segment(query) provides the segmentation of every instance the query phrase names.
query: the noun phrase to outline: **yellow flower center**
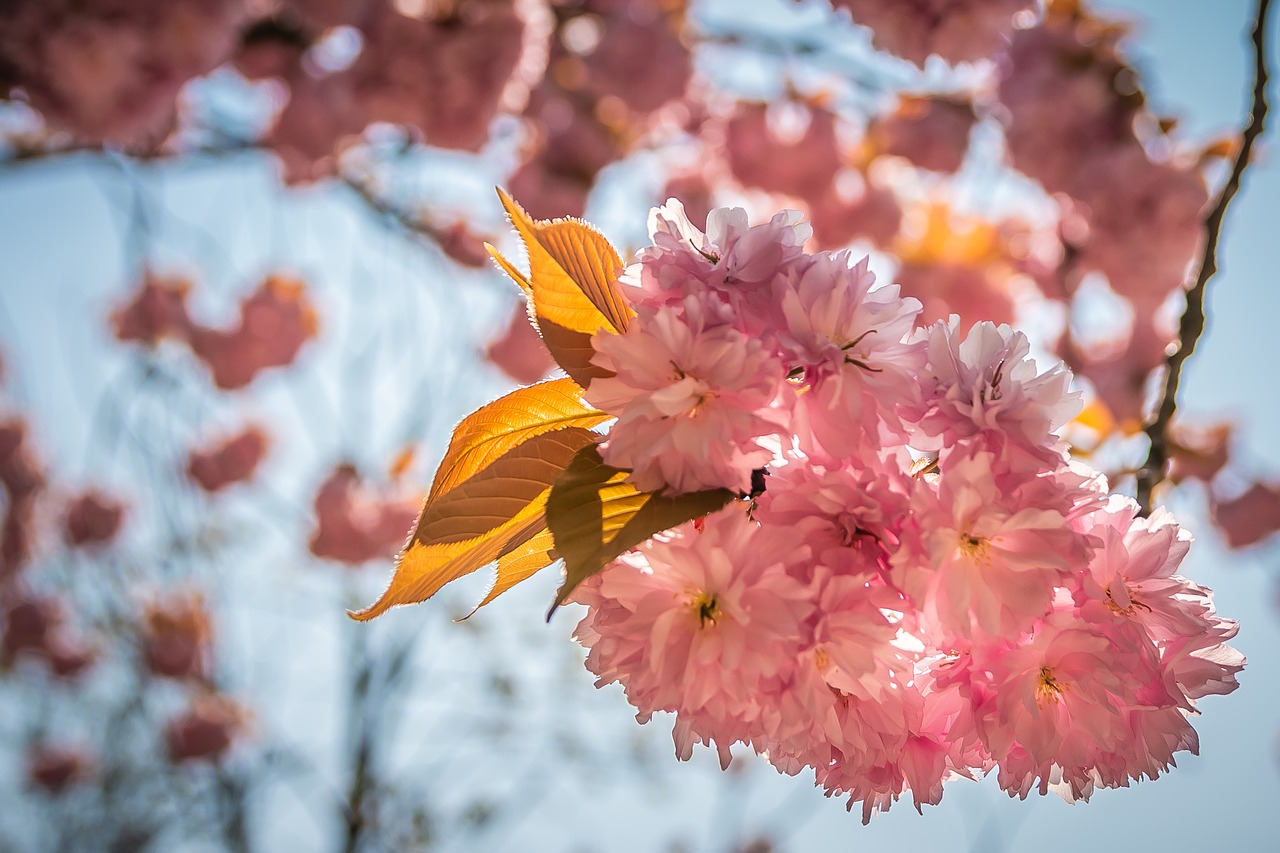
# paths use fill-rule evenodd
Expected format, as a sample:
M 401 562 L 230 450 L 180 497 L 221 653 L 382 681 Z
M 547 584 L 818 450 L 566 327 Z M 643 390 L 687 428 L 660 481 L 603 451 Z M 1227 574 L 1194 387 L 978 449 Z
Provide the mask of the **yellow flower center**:
M 705 592 L 698 592 L 691 599 L 690 606 L 697 614 L 700 627 L 715 626 L 724 613 L 718 606 L 716 594 Z
M 1134 595 L 1132 590 L 1121 581 L 1129 604 L 1122 608 L 1115 599 L 1111 587 L 1107 588 L 1105 594 L 1108 608 L 1117 615 L 1128 618 L 1132 617 L 1140 610 L 1151 611 L 1151 607 L 1142 602 Z
M 1061 695 L 1069 688 L 1069 684 L 1058 681 L 1053 669 L 1048 666 L 1042 666 L 1039 671 L 1038 682 L 1036 689 L 1036 700 L 1038 705 L 1042 707 L 1047 704 L 1059 701 Z
M 964 556 L 978 563 L 986 562 L 988 558 L 988 540 L 964 532 L 959 539 L 958 548 Z

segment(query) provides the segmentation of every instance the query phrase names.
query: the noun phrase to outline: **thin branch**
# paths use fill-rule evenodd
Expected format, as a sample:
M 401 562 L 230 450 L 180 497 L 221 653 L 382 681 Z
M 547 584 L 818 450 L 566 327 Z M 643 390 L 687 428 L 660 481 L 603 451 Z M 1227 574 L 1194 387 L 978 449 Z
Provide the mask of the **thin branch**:
M 1206 238 L 1200 268 L 1194 284 L 1187 292 L 1187 305 L 1180 323 L 1177 349 L 1167 359 L 1164 389 L 1156 415 L 1145 430 L 1150 442 L 1149 456 L 1137 473 L 1137 499 L 1144 517 L 1151 512 L 1153 491 L 1165 479 L 1170 453 L 1168 431 L 1175 415 L 1182 368 L 1192 354 L 1205 328 L 1205 302 L 1207 283 L 1218 272 L 1217 257 L 1222 228 L 1228 207 L 1238 193 L 1256 141 L 1262 135 L 1268 108 L 1266 89 L 1269 82 L 1266 31 L 1271 0 L 1258 0 L 1256 16 L 1251 36 L 1254 53 L 1254 78 L 1251 116 L 1241 136 L 1241 144 L 1233 163 L 1230 175 L 1205 221 Z
M 349 175 L 340 175 L 338 181 L 352 191 L 357 197 L 376 216 L 389 221 L 403 230 L 424 240 L 438 247 L 444 236 L 428 222 L 410 210 L 392 203 L 386 199 L 368 182 Z
M 0 169 L 11 169 L 29 164 L 60 161 L 82 155 L 120 159 L 146 164 L 181 160 L 199 157 L 214 159 L 250 152 L 269 151 L 265 145 L 256 141 L 228 137 L 215 142 L 184 147 L 122 148 L 95 142 L 74 142 L 42 145 L 36 144 L 16 147 L 0 155 Z
M 268 152 L 269 147 L 259 142 L 229 138 L 221 142 L 184 148 L 125 149 L 107 146 L 100 143 L 73 142 L 57 145 L 35 145 L 18 148 L 0 156 L 0 172 L 31 164 L 57 162 L 80 156 L 108 159 L 116 163 L 127 162 L 146 164 L 173 162 L 196 157 L 215 159 L 248 152 Z M 447 238 L 447 234 L 411 210 L 394 204 L 382 197 L 370 183 L 352 175 L 340 174 L 335 177 L 338 184 L 349 189 L 374 216 L 387 222 L 438 249 Z

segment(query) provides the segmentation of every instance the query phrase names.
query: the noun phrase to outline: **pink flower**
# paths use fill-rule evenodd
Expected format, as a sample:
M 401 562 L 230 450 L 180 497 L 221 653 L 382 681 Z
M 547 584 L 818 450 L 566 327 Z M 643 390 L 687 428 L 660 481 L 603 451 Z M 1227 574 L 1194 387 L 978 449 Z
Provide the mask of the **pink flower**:
M 1134 501 L 1111 496 L 1104 476 L 1069 456 L 1055 432 L 1080 408 L 1065 368 L 1038 372 L 1025 335 L 980 322 L 961 340 L 958 318 L 916 331 L 919 303 L 892 286 L 875 289 L 866 262 L 851 267 L 848 254 L 806 255 L 792 215 L 751 228 L 742 211 L 711 211 L 706 235 L 694 227 L 674 199 L 651 215 L 652 244 L 622 276 L 638 312 L 627 333 L 594 337 L 595 363 L 611 372 L 588 388 L 588 400 L 617 418 L 601 451 L 643 490 L 685 491 L 719 485 L 750 493 L 750 501 L 655 536 L 579 587 L 575 597 L 589 609 L 576 631 L 600 684 L 619 681 L 644 722 L 656 711 L 674 712 L 676 753 L 687 759 L 695 743 L 713 744 L 726 764 L 732 743 L 747 743 L 785 774 L 812 767 L 819 787 L 860 806 L 864 821 L 910 792 L 917 809 L 940 800 L 946 780 L 998 770 L 1000 785 L 1014 796 L 1053 790 L 1072 800 L 1168 771 L 1177 752 L 1199 748 L 1188 718 L 1200 696 L 1232 691 L 1245 659 L 1227 644 L 1237 626 L 1216 616 L 1210 592 L 1175 574 L 1191 539 L 1165 512 L 1138 519 Z
M 761 440 L 781 432 L 772 410 L 785 375 L 782 363 L 760 341 L 721 321 L 692 296 L 679 307 L 642 308 L 625 335 L 597 335 L 592 341 L 597 350 L 595 362 L 616 375 L 593 381 L 585 396 L 594 405 L 618 417 L 601 452 L 607 464 L 632 471 L 632 481 L 642 490 L 678 493 L 723 486 L 749 492 L 751 472 L 767 464 L 775 453 Z
M 1136 501 L 1113 495 L 1104 508 L 1086 516 L 1087 529 L 1098 545 L 1088 566 L 1090 572 L 1076 593 L 1076 602 L 1086 618 L 1105 619 L 1104 613 L 1135 621 L 1156 642 L 1204 635 L 1213 608 L 1207 591 L 1174 573 L 1189 549 L 1192 537 L 1161 507 L 1148 518 L 1139 518 Z
M 1224 641 L 1234 638 L 1238 631 L 1238 623 L 1211 615 L 1206 620 L 1206 629 L 1202 634 L 1191 637 L 1180 637 L 1163 644 L 1162 660 L 1167 682 L 1171 680 L 1180 694 L 1184 696 L 1190 705 L 1197 699 L 1210 695 L 1224 695 L 1232 692 L 1239 686 L 1235 676 L 1244 668 L 1246 661 L 1243 655 Z
M 529 384 L 545 378 L 557 365 L 534 327 L 524 306 L 517 306 L 513 311 L 505 331 L 488 345 L 485 351 L 485 357 L 516 383 Z
M 95 490 L 89 490 L 71 500 L 67 507 L 63 537 L 71 547 L 98 546 L 107 544 L 116 537 L 124 521 L 125 505 L 118 500 Z
M 404 544 L 418 512 L 418 501 L 408 498 L 399 498 L 375 494 L 352 465 L 344 464 L 336 467 L 319 487 L 313 502 L 315 528 L 309 541 L 309 548 L 315 556 L 355 566 L 377 559 L 390 559 Z
M 790 530 L 808 545 L 813 555 L 812 565 L 824 567 L 834 574 L 853 576 L 863 580 L 888 573 L 891 556 L 896 552 L 907 517 L 911 482 L 897 467 L 872 465 L 879 459 L 871 458 L 858 468 L 843 466 L 826 469 L 802 462 L 771 469 L 764 494 L 759 497 L 752 516 L 764 526 Z
M 1058 609 L 1038 623 L 1028 638 L 1015 644 L 1006 638 L 974 648 L 971 674 L 988 685 L 979 723 L 986 746 L 1000 766 L 1000 786 L 1024 798 L 1038 779 L 1042 795 L 1055 783 L 1065 783 L 1073 798 L 1085 798 L 1094 783 L 1096 767 L 1103 754 L 1127 752 L 1132 735 L 1143 731 L 1143 722 L 1129 712 L 1173 705 L 1159 687 L 1156 651 L 1123 623 L 1100 624 L 1083 622 L 1069 609 Z
M 197 698 L 186 711 L 171 719 L 166 725 L 165 736 L 169 760 L 175 764 L 198 761 L 218 762 L 232 746 L 236 738 L 244 732 L 247 720 L 247 711 L 227 697 L 214 694 Z
M 969 706 L 958 686 L 939 689 L 922 668 L 914 680 L 898 684 L 878 702 L 843 696 L 838 703 L 842 735 L 832 743 L 833 760 L 815 766 L 817 781 L 829 795 L 848 794 L 848 807 L 861 802 L 864 824 L 877 812 L 886 810 L 909 789 L 918 812 L 924 803 L 937 804 L 941 800 L 944 782 L 957 775 L 972 778 L 974 769 L 985 769 L 991 762 L 976 738 L 957 734 L 973 730 Z
M 818 574 L 818 615 L 814 630 L 815 664 L 829 685 L 843 694 L 872 701 L 885 701 L 888 693 L 910 681 L 913 664 L 912 646 L 919 646 L 909 637 L 903 645 L 898 643 L 900 614 L 891 609 L 904 607 L 902 596 L 881 583 L 845 575 L 835 576 L 826 570 Z
M 1135 82 L 1136 73 L 1123 59 L 1117 46 L 1124 30 L 1090 16 L 1082 4 L 1055 4 L 1040 25 L 1015 31 L 1004 65 L 997 96 L 1007 110 L 1006 145 L 1013 165 L 1041 183 L 1050 192 L 1074 193 L 1081 165 L 1119 147 L 1136 144 L 1133 125 L 1144 100 Z
M 725 155 L 734 176 L 743 184 L 805 200 L 821 196 L 841 166 L 841 156 L 836 134 L 837 116 L 827 109 L 795 102 L 740 103 L 724 129 Z
M 914 506 L 921 532 L 918 556 L 908 549 L 896 555 L 894 578 L 915 603 L 926 626 L 939 633 L 940 642 L 972 635 L 975 630 L 997 637 L 1016 636 L 1049 610 L 1055 587 L 1066 583 L 1073 569 L 1084 564 L 1090 553 L 1089 541 L 1070 526 L 1068 515 L 1073 501 L 1047 481 L 1023 485 L 997 473 L 1002 469 L 995 455 L 982 450 L 965 456 L 949 455 L 935 490 L 926 483 L 916 491 Z
M 215 493 L 235 483 L 244 482 L 252 476 L 266 455 L 268 447 L 268 438 L 261 428 L 249 425 L 231 437 L 220 440 L 206 448 L 196 448 L 189 453 L 186 474 L 206 492 Z
M 282 276 L 270 276 L 251 294 L 241 302 L 239 324 L 229 331 L 196 326 L 190 333 L 189 339 L 193 353 L 209 367 L 216 385 L 226 391 L 248 385 L 262 370 L 291 364 L 304 344 L 317 333 L 317 319 L 302 282 Z
M 587 7 L 592 12 L 602 13 L 599 40 L 587 50 L 569 52 L 584 54 L 585 84 L 596 98 L 620 101 L 637 114 L 646 114 L 682 96 L 694 71 L 690 50 L 678 34 L 680 14 L 675 7 L 652 3 L 625 3 L 621 4 L 593 4 Z
M 849 254 L 814 255 L 810 264 L 781 280 L 774 286 L 783 320 L 780 345 L 793 372 L 806 387 L 795 403 L 807 411 L 808 424 L 822 450 L 834 458 L 849 457 L 864 447 L 877 448 L 886 442 L 906 435 L 897 408 L 912 400 L 924 362 L 923 342 L 907 342 L 920 306 L 917 300 L 901 297 L 895 284 L 872 290 L 875 279 L 864 260 L 851 268 Z
M 1005 462 L 1016 467 L 1056 467 L 1062 456 L 1055 430 L 1081 411 L 1080 391 L 1068 391 L 1071 375 L 1059 364 L 1040 374 L 1029 355 L 1030 345 L 1023 333 L 987 322 L 976 323 L 962 342 L 958 335 L 958 318 L 953 316 L 949 322 L 936 324 L 927 331 L 928 367 L 925 378 L 925 408 L 918 418 L 919 432 L 911 442 L 922 449 L 954 446 L 957 442 L 977 439 L 987 447 L 1000 448 Z
M 1029 0 L 903 0 L 887 3 L 876 0 L 833 0 L 832 6 L 849 10 L 855 22 L 872 28 L 874 46 L 922 66 L 929 55 L 936 54 L 951 63 L 971 61 L 987 58 L 1001 50 L 1013 28 L 1013 15 L 1033 5 Z
M 748 519 L 740 506 L 731 506 L 707 518 L 701 532 L 690 523 L 653 539 L 580 586 L 574 598 L 590 607 L 574 637 L 590 650 L 586 667 L 598 676 L 597 686 L 619 680 L 643 723 L 656 711 L 677 712 L 677 755 L 687 760 L 695 741 L 714 742 L 726 764 L 729 744 L 753 739 L 764 707 L 773 706 L 807 638 L 806 621 L 813 607 L 807 588 L 788 573 L 789 564 L 808 557 L 808 548 L 783 532 L 761 528 Z
M 706 234 L 690 223 L 680 202 L 673 199 L 650 212 L 649 231 L 653 245 L 637 252 L 638 265 L 629 267 L 622 281 L 640 288 L 634 299 L 661 305 L 679 302 L 694 294 L 706 300 L 712 292 L 738 308 L 738 324 L 744 328 L 763 328 L 765 318 L 751 315 L 772 302 L 768 285 L 789 266 L 806 258 L 802 248 L 813 232 L 796 211 L 782 211 L 765 224 L 750 226 L 745 210 L 737 208 L 715 208 L 708 214 Z
M 356 102 L 360 105 L 367 122 L 380 121 L 417 127 L 428 143 L 442 147 L 478 151 L 489 137 L 489 125 L 498 109 L 508 80 L 517 69 L 524 43 L 525 23 L 512 0 L 498 1 L 464 5 L 432 4 L 415 16 L 402 14 L 394 4 L 378 3 L 370 6 L 361 23 L 364 46 L 349 72 Z
M 31 747 L 27 756 L 27 780 L 30 785 L 41 788 L 55 796 L 61 794 L 91 773 L 95 764 L 93 757 L 83 748 L 66 744 L 45 744 Z
M 900 96 L 897 109 L 893 113 L 877 118 L 868 129 L 868 135 L 877 149 L 886 154 L 905 158 L 919 168 L 948 173 L 955 173 L 961 166 L 968 147 L 969 134 L 977 119 L 972 102 L 962 97 L 941 95 Z
M 892 189 L 881 186 L 867 175 L 848 170 L 834 176 L 828 190 L 818 197 L 807 200 L 815 243 L 822 249 L 842 248 L 856 238 L 864 238 L 877 246 L 889 246 L 899 231 L 903 216 L 902 206 Z
M 920 300 L 923 306 L 920 318 L 921 323 L 933 323 L 959 314 L 962 323 L 987 320 L 1000 324 L 1011 323 L 1016 315 L 1007 272 L 997 265 L 981 261 L 962 263 L 943 260 L 919 262 L 905 259 L 896 274 L 903 292 Z
M 182 680 L 203 681 L 210 677 L 212 665 L 212 633 L 209 616 L 202 597 L 196 593 L 174 595 L 164 601 L 153 602 L 146 607 L 139 638 L 143 660 L 149 671 L 156 675 Z
M 177 278 L 160 278 L 148 275 L 129 304 L 113 312 L 111 318 L 114 333 L 117 339 L 123 342 L 139 342 L 152 346 L 165 337 L 174 337 L 186 340 L 193 325 L 185 302 L 192 285 L 188 280 Z
M 1214 520 L 1225 536 L 1228 545 L 1232 548 L 1246 547 L 1265 540 L 1280 529 L 1280 483 L 1254 482 L 1245 492 L 1235 498 L 1225 499 L 1214 496 L 1212 510 Z

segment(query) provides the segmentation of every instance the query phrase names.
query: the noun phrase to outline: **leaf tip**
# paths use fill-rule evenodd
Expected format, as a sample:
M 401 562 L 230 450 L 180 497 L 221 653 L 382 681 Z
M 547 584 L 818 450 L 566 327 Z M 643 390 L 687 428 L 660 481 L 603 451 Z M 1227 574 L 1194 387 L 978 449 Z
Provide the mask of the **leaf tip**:
M 373 612 L 376 605 L 360 610 L 346 609 L 346 614 L 351 620 L 362 623 L 367 622 L 380 615 L 380 612 Z
M 503 207 L 513 224 L 520 230 L 522 226 L 527 227 L 532 221 L 527 213 L 511 194 L 501 187 L 495 187 L 496 191 Z

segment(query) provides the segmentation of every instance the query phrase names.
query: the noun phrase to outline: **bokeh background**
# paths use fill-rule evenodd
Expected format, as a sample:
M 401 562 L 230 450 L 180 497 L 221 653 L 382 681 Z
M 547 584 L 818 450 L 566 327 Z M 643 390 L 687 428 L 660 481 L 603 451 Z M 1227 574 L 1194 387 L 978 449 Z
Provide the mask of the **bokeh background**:
M 734 116 L 749 140 L 756 102 L 774 103 L 769 127 L 784 137 L 828 109 L 842 121 L 838 152 L 801 147 L 792 158 L 832 156 L 863 183 L 843 201 L 857 225 L 829 239 L 873 252 L 873 268 L 892 281 L 904 264 L 904 243 L 865 202 L 870 187 L 895 191 L 909 212 L 938 201 L 993 222 L 1019 217 L 1026 241 L 1053 236 L 1045 269 L 1028 252 L 1004 258 L 1003 309 L 1039 336 L 1045 359 L 1063 334 L 1103 345 L 1126 315 L 1124 301 L 1072 279 L 1062 300 L 1044 299 L 1065 267 L 1058 223 L 1066 203 L 1005 166 L 999 109 L 989 97 L 999 63 L 904 62 L 873 51 L 868 32 L 822 2 L 699 0 L 689 3 L 515 3 L 525 27 L 514 45 L 494 2 L 458 26 L 493 27 L 459 49 L 337 28 L 291 72 L 288 27 L 249 27 L 270 3 L 230 27 L 192 80 L 165 81 L 182 107 L 178 123 L 113 125 L 119 113 L 41 107 L 29 66 L 0 68 L 11 99 L 0 104 L 0 345 L 6 532 L 0 687 L 0 850 L 810 850 L 886 850 L 1271 849 L 1280 782 L 1280 636 L 1276 500 L 1232 503 L 1256 483 L 1280 483 L 1276 246 L 1280 175 L 1269 134 L 1227 222 L 1206 334 L 1185 373 L 1180 424 L 1187 430 L 1232 426 L 1180 460 L 1207 470 L 1157 494 L 1198 537 L 1183 572 L 1215 590 L 1219 612 L 1242 623 L 1235 645 L 1250 659 L 1238 692 L 1202 702 L 1201 751 L 1167 777 L 1071 806 L 1053 797 L 1011 801 L 991 781 L 952 781 L 942 804 L 918 816 L 906 802 L 866 826 L 802 777 L 786 778 L 744 751 L 723 774 L 707 752 L 682 765 L 672 758 L 668 719 L 637 726 L 618 686 L 595 690 L 572 641 L 573 608 L 541 620 L 558 579 L 548 571 L 460 623 L 486 588 L 478 574 L 429 602 L 360 626 L 344 615 L 377 597 L 454 423 L 473 408 L 544 371 L 519 322 L 517 290 L 485 261 L 481 237 L 513 251 L 492 187 L 510 185 L 535 214 L 584 213 L 626 251 L 643 244 L 646 209 L 672 191 L 769 213 L 796 200 L 817 209 L 827 188 L 787 192 L 794 176 L 715 161 Z M 1238 131 L 1246 115 L 1252 66 L 1246 38 L 1252 2 L 1098 1 L 1090 14 L 1133 22 L 1121 52 L 1139 73 L 1149 115 L 1179 119 L 1171 135 L 1143 139 L 1153 160 L 1182 163 Z M 968 92 L 981 116 L 957 175 L 869 156 L 867 126 L 903 92 Z M 1095 460 L 1120 474 L 1143 454 L 1111 393 L 1110 418 L 1090 422 Z M 528 67 L 474 127 L 456 118 L 487 97 L 483 81 L 503 55 Z M 377 49 L 422 63 L 374 69 L 359 92 L 319 85 Z M 978 311 L 972 279 L 925 279 L 953 310 Z M 74 4 L 15 4 L 53 9 L 35 33 L 76 32 Z M 111 81 L 49 66 L 47 79 L 109 93 Z M 74 66 L 96 43 L 70 41 L 42 56 Z M 1189 171 L 1219 186 L 1222 156 L 1206 153 Z M 18 21 L 7 10 L 0 57 L 13 64 Z M 1150 210 L 1123 214 L 1171 222 L 1158 192 Z M 397 14 L 419 21 L 437 5 L 404 3 Z M 1123 358 L 1093 376 L 1098 389 L 1127 364 Z M 98 46 L 145 57 L 136 39 Z M 597 49 L 623 56 L 616 66 L 590 64 Z M 178 26 L 168 37 L 212 42 Z M 193 62 L 181 41 L 170 66 Z

